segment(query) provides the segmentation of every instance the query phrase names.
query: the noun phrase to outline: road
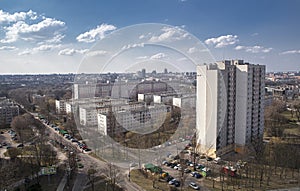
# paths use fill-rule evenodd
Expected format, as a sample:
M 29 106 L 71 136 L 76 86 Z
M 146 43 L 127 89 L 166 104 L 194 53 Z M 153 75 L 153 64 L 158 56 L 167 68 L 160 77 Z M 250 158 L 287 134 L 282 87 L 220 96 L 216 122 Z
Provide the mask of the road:
M 101 174 L 107 166 L 107 163 L 99 160 L 93 157 L 86 153 L 82 153 L 81 151 L 82 150 L 77 147 L 75 143 L 73 143 L 69 140 L 63 137 L 56 131 L 48 125 L 40 121 L 48 129 L 47 133 L 49 134 L 49 138 L 58 141 L 68 148 L 68 152 L 72 151 L 70 152 L 76 153 L 77 157 L 81 159 L 80 163 L 84 164 L 84 169 L 79 169 L 73 186 L 73 191 L 79 191 L 83 190 L 88 179 L 87 178 L 87 172 L 90 167 L 91 167 L 97 170 L 97 175 L 103 175 L 103 173 Z M 118 178 L 118 182 L 120 186 L 126 190 L 131 191 L 139 191 L 144 190 L 134 183 L 128 181 L 128 169 L 126 165 L 126 168 L 120 168 L 120 175 L 122 175 Z

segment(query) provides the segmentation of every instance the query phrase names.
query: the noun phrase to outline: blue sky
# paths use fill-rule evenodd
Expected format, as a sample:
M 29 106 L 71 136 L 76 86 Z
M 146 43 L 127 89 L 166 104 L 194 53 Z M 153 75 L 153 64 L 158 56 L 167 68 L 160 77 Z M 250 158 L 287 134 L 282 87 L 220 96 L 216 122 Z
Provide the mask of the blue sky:
M 72 0 L 54 0 L 48 1 L 28 0 L 24 1 L 18 0 L 1 0 L 0 5 L 0 62 L 1 66 L 0 73 L 63 73 L 76 72 L 85 53 L 99 40 L 103 38 L 111 32 L 127 26 L 144 23 L 161 23 L 179 27 L 194 35 L 206 45 L 216 60 L 229 59 L 243 59 L 252 63 L 266 64 L 268 71 L 283 71 L 300 70 L 300 0 L 262 0 L 242 1 L 236 0 L 220 1 L 212 0 L 208 1 L 196 0 L 116 0 L 104 1 L 92 0 L 86 1 Z

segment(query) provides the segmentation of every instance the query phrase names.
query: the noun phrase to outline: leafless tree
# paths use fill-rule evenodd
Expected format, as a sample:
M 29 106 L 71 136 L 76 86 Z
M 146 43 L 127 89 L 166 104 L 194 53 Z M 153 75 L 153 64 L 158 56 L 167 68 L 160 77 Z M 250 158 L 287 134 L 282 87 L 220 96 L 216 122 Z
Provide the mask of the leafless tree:
M 105 169 L 104 170 L 104 171 L 106 175 L 109 179 L 109 183 L 111 184 L 112 188 L 113 191 L 116 189 L 116 185 L 118 180 L 119 180 L 120 176 L 120 172 L 119 168 L 111 163 L 107 163 L 107 165 Z
M 14 118 L 11 124 L 12 129 L 15 131 L 21 143 L 25 143 L 23 142 L 29 139 L 29 138 L 33 136 L 32 128 L 31 127 L 34 123 L 34 118 L 29 114 L 22 114 L 24 115 L 17 116 Z
M 95 187 L 95 175 L 97 172 L 93 165 L 88 169 L 88 175 L 89 183 L 90 183 L 92 187 L 92 191 L 96 190 L 95 189 L 94 185 Z

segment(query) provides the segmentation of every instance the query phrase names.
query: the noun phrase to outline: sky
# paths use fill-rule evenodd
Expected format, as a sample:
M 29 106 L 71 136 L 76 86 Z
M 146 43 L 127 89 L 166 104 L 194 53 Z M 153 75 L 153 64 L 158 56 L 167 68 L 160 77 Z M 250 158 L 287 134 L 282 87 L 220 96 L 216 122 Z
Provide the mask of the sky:
M 254 64 L 265 64 L 268 72 L 285 71 L 300 71 L 300 0 L 247 0 L 243 1 L 237 0 L 208 0 L 109 0 L 105 1 L 93 0 L 86 1 L 74 0 L 53 0 L 49 1 L 27 0 L 0 0 L 0 74 L 62 73 L 77 73 L 86 55 L 91 49 L 108 36 L 125 27 L 147 23 L 159 23 L 174 27 L 175 28 L 162 27 L 159 40 L 181 40 L 187 32 L 199 40 L 208 49 L 215 60 L 232 59 L 241 59 Z M 144 59 L 151 60 L 166 57 L 164 53 L 154 50 L 148 52 Z M 97 50 L 97 55 L 105 55 L 108 51 L 102 50 Z M 111 45 L 109 41 L 105 44 L 102 43 L 102 47 Z M 141 40 L 145 35 L 139 35 Z M 124 41 L 130 39 L 124 36 Z M 194 47 L 187 49 L 192 51 Z

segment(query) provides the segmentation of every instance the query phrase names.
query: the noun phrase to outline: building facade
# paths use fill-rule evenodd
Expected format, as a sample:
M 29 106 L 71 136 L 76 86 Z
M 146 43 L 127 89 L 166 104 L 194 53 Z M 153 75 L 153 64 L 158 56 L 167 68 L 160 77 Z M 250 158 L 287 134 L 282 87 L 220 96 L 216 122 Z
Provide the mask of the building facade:
M 221 155 L 231 151 L 243 152 L 249 146 L 254 144 L 262 139 L 264 126 L 264 101 L 265 85 L 264 81 L 265 71 L 265 66 L 261 65 L 255 65 L 247 63 L 242 60 L 225 60 L 214 64 L 199 66 L 197 68 L 197 118 L 196 122 L 197 130 L 197 141 L 199 151 L 212 156 Z
M 12 102 L 8 99 L 4 97 L 1 97 L 0 100 L 0 126 L 3 126 L 10 125 L 14 117 L 19 115 L 19 107 Z

